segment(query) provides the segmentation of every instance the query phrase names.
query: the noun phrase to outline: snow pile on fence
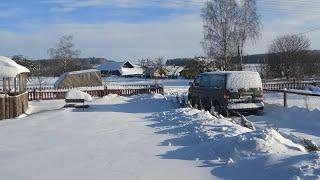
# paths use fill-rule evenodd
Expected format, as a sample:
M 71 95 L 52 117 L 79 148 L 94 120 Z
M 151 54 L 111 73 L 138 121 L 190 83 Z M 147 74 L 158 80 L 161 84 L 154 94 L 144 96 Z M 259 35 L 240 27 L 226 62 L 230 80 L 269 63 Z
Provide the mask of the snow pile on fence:
M 310 87 L 306 88 L 306 91 L 311 92 L 315 94 L 320 94 L 320 87 L 314 86 L 308 86 Z
M 0 56 L 0 77 L 16 77 L 18 74 L 22 73 L 26 73 L 31 72 L 28 69 L 18 64 L 12 60 L 6 57 L 2 56 Z
M 71 89 L 73 90 L 68 91 L 65 98 L 68 99 L 84 99 L 86 101 L 92 101 L 92 97 L 88 94 L 79 90 L 75 89 Z

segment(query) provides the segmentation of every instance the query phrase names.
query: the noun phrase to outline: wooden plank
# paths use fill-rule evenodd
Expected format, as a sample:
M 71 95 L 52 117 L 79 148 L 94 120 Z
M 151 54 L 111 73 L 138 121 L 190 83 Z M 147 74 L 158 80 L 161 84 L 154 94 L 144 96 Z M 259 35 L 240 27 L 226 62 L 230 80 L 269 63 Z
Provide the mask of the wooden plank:
M 5 97 L 0 97 L 0 120 L 6 119 L 5 118 Z
M 9 111 L 9 116 L 10 120 L 12 118 L 14 118 L 14 103 L 15 105 L 14 98 L 10 96 L 9 97 L 9 104 L 10 102 Z
M 5 119 L 8 119 L 9 117 L 9 110 L 10 112 L 9 108 L 10 110 L 10 105 L 8 96 L 6 96 L 5 99 Z

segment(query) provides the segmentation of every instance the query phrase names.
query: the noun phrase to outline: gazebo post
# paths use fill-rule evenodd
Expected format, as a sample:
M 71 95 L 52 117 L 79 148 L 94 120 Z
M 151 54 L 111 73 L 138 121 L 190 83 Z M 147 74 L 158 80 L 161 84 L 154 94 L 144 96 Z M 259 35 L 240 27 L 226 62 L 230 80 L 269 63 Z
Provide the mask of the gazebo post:
M 7 91 L 7 84 L 6 86 L 7 83 L 6 78 L 3 78 L 3 91 L 6 95 Z
M 16 96 L 17 93 L 17 77 L 15 77 L 14 80 L 14 92 Z

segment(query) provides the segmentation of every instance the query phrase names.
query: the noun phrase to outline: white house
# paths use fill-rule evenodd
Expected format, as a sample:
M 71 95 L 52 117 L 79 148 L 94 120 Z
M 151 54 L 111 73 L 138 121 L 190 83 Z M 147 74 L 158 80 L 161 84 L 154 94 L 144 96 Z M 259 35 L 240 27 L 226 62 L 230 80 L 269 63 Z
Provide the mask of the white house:
M 109 75 L 128 76 L 142 76 L 143 74 L 143 69 L 140 67 L 131 63 L 128 61 L 125 61 L 121 62 L 109 62 L 105 64 L 100 65 L 95 69 L 102 71 L 100 72 L 104 75 Z
M 166 76 L 169 77 L 179 77 L 182 70 L 183 72 L 184 68 L 185 67 L 179 66 L 167 66 L 165 67 L 166 71 Z

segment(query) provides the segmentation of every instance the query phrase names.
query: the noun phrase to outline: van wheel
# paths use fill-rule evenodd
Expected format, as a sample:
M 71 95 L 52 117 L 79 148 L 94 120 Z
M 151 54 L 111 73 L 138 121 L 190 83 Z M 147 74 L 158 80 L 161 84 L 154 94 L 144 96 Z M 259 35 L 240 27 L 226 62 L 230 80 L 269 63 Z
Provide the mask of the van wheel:
M 196 108 L 196 102 L 195 104 L 196 101 L 197 100 L 191 97 L 190 99 L 190 103 L 193 108 Z
M 221 108 L 219 104 L 215 104 L 214 107 L 214 111 L 220 114 L 221 114 Z

